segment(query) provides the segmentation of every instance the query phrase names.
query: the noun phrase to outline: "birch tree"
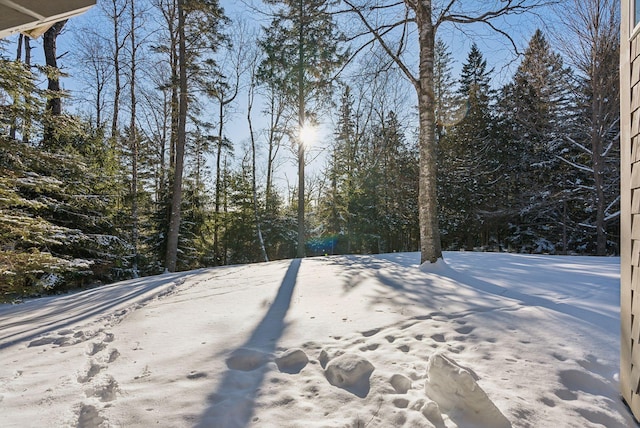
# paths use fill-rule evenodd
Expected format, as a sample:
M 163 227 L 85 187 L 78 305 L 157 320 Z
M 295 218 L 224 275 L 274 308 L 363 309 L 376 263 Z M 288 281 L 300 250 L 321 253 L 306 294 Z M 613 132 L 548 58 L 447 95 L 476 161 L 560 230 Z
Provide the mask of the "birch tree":
M 411 83 L 418 96 L 420 168 L 419 181 L 419 202 L 421 262 L 435 263 L 442 256 L 440 238 L 436 184 L 436 155 L 434 69 L 435 36 L 438 29 L 447 24 L 458 26 L 473 24 L 485 25 L 507 39 L 516 48 L 515 41 L 499 26 L 508 15 L 528 13 L 538 7 L 554 3 L 554 0 L 494 0 L 483 2 L 470 2 L 462 0 L 406 0 L 402 1 L 382 0 L 343 0 L 349 9 L 363 26 L 363 33 L 371 37 L 364 44 L 378 43 Z M 416 34 L 416 44 L 409 43 L 412 34 Z M 417 51 L 410 49 L 417 45 Z

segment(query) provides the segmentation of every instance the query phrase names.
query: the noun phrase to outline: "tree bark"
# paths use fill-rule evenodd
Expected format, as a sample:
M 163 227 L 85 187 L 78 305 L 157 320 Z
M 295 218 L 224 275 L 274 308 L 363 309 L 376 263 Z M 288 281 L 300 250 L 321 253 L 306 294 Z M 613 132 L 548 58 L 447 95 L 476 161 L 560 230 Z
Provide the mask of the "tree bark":
M 187 102 L 187 75 L 186 71 L 187 65 L 186 56 L 185 23 L 185 19 L 183 7 L 185 0 L 178 0 L 178 57 L 179 79 L 179 109 L 176 140 L 174 178 L 170 220 L 167 241 L 167 249 L 165 261 L 165 267 L 170 272 L 175 272 L 177 264 L 177 257 L 179 234 L 181 219 L 182 185 L 186 136 Z
M 305 257 L 305 226 L 304 222 L 305 212 L 305 151 L 304 144 L 301 138 L 301 132 L 305 124 L 305 120 L 304 71 L 304 1 L 300 0 L 300 18 L 299 35 L 298 80 L 298 205 L 297 210 L 298 232 L 297 257 L 301 258 Z
M 437 188 L 436 183 L 437 166 L 436 151 L 434 81 L 435 29 L 432 23 L 431 0 L 424 0 L 416 3 L 416 16 L 420 49 L 419 54 L 419 78 L 418 82 L 419 126 L 420 171 L 419 176 L 419 212 L 421 263 L 427 262 L 434 263 L 442 257 L 438 216 Z
M 22 129 L 22 141 L 27 144 L 30 141 L 32 122 L 31 116 L 27 114 L 27 116 L 23 118 Z M 24 35 L 24 47 L 25 59 L 24 64 L 26 69 L 30 71 L 31 69 L 31 50 L 30 37 Z
M 131 105 L 130 116 L 129 145 L 130 145 L 132 161 L 131 166 L 131 206 L 132 228 L 133 264 L 133 275 L 136 279 L 139 275 L 138 270 L 138 241 L 139 235 L 138 224 L 139 220 L 138 209 L 138 166 L 139 148 L 136 130 L 136 58 L 137 48 L 135 34 L 135 0 L 130 0 L 131 13 L 130 20 L 130 44 L 131 52 L 130 75 L 130 101 Z
M 12 122 L 10 127 L 9 136 L 13 141 L 16 137 L 17 121 L 17 117 L 12 114 L 11 121 Z M 16 62 L 21 61 L 22 57 L 22 47 L 24 35 L 20 33 L 18 40 L 17 47 Z M 15 111 L 15 107 L 18 102 L 17 98 L 13 100 L 14 111 Z
M 219 242 L 220 220 L 222 185 L 221 163 L 222 157 L 223 140 L 224 136 L 223 132 L 224 106 L 222 99 L 221 98 L 219 105 L 219 113 L 218 118 L 219 122 L 218 131 L 216 159 L 216 171 L 215 194 L 215 206 L 214 229 L 213 245 L 214 249 L 214 255 L 216 264 L 220 264 L 221 259 L 220 255 Z
M 59 75 L 57 61 L 57 38 L 66 23 L 66 20 L 55 24 L 44 33 L 43 40 L 43 44 L 45 59 L 45 63 L 48 69 L 47 72 L 48 86 L 47 88 L 49 92 L 48 99 L 46 105 L 46 112 L 52 116 L 59 116 L 62 112 L 62 103 L 60 93 L 60 88 Z M 54 138 L 55 130 L 55 125 L 50 121 L 46 121 L 44 132 L 44 138 L 45 144 L 50 144 Z

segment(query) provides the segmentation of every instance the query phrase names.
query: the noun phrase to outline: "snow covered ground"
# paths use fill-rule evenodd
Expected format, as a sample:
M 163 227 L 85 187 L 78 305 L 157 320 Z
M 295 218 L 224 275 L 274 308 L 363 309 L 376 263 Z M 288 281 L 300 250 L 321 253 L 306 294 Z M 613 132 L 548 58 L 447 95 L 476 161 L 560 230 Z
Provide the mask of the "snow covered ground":
M 17 305 L 0 305 L 0 427 L 492 427 L 632 427 L 636 424 L 619 398 L 619 259 L 454 252 L 444 254 L 446 262 L 420 269 L 418 253 L 311 258 L 215 268 L 127 281 L 71 295 L 33 300 Z

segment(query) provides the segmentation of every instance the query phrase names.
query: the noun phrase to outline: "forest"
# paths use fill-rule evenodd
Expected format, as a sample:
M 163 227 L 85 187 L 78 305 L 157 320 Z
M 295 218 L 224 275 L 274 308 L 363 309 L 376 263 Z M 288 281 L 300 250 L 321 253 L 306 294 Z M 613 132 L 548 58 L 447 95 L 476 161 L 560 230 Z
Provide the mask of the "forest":
M 39 40 L 20 34 L 0 42 L 0 302 L 166 272 L 307 256 L 400 252 L 425 250 L 425 223 L 436 226 L 430 235 L 444 250 L 497 251 L 566 255 L 617 255 L 619 250 L 619 11 L 614 0 L 502 1 L 466 10 L 465 2 L 434 2 L 432 11 L 421 10 L 417 2 L 306 0 L 269 0 L 228 4 L 214 0 L 101 0 L 88 14 L 53 25 Z M 535 24 L 520 47 L 517 24 L 507 25 L 509 16 Z M 460 45 L 448 45 L 446 35 L 461 31 L 468 39 L 468 49 L 460 55 Z M 499 44 L 486 54 L 486 36 L 473 38 L 486 27 Z M 495 50 L 510 51 L 508 63 L 494 63 Z M 558 17 L 553 30 L 543 24 L 545 13 Z M 433 43 L 423 40 L 423 28 L 432 29 Z

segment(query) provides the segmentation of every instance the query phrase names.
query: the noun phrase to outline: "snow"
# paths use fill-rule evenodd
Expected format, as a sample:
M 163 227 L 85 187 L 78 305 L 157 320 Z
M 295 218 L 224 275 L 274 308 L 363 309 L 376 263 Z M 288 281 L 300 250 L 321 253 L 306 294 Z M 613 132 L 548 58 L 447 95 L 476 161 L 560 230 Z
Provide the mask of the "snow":
M 214 268 L 131 280 L 70 295 L 37 299 L 14 305 L 0 305 L 0 427 L 48 426 L 65 427 L 460 427 L 594 427 L 623 428 L 636 424 L 619 397 L 619 258 L 566 257 L 488 253 L 447 252 L 445 262 L 419 267 L 419 253 L 361 256 L 333 256 Z

